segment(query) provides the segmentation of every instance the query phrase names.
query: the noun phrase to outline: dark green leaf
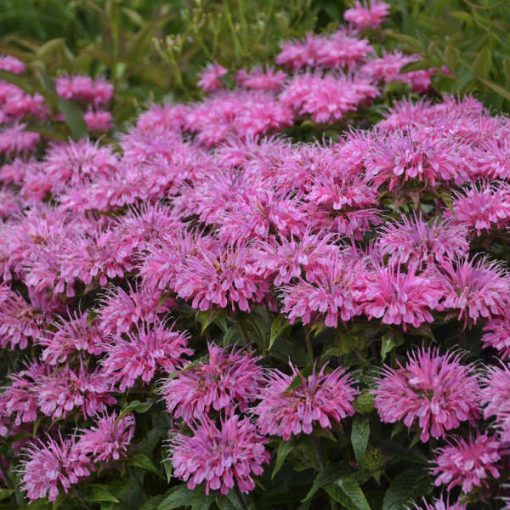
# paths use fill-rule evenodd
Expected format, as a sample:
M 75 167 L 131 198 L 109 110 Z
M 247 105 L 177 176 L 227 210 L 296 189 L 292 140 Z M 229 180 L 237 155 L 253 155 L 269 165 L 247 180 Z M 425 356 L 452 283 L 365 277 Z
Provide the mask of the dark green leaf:
M 273 479 L 281 468 L 287 457 L 293 447 L 292 443 L 289 441 L 281 441 L 277 451 L 275 464 L 273 470 L 271 477 Z
M 87 134 L 87 127 L 83 115 L 82 109 L 74 102 L 62 99 L 58 99 L 57 104 L 59 112 L 63 114 L 65 120 L 70 129 L 73 139 L 77 140 L 86 136 Z
M 157 507 L 157 510 L 169 510 L 180 509 L 188 507 L 192 507 L 193 510 L 205 510 L 210 507 L 212 500 L 207 497 L 202 491 L 198 490 L 191 491 L 184 485 L 180 485 L 180 486 L 173 488 L 170 492 Z
M 343 465 L 339 464 L 335 464 L 320 472 L 315 479 L 303 502 L 310 501 L 318 491 L 327 485 L 336 481 L 346 470 L 342 469 Z
M 398 475 L 392 482 L 385 494 L 383 502 L 383 510 L 401 510 L 418 498 L 428 494 L 433 490 L 429 476 L 422 471 L 416 470 L 407 470 Z
M 118 503 L 119 501 L 110 491 L 109 487 L 105 485 L 95 484 L 88 487 L 89 492 L 84 499 L 91 502 L 105 502 Z
M 370 507 L 366 498 L 361 488 L 356 480 L 351 476 L 347 475 L 342 477 L 335 481 L 335 485 L 337 485 L 349 499 L 353 505 L 356 510 L 370 510 Z
M 151 459 L 146 455 L 142 453 L 137 453 L 130 458 L 128 464 L 132 466 L 141 468 L 145 470 L 153 473 L 159 476 L 161 476 L 160 472 Z
M 510 101 L 510 91 L 507 90 L 496 83 L 495 83 L 491 81 L 480 78 L 479 79 L 479 80 L 494 91 L 505 99 L 509 101 Z
M 291 327 L 287 319 L 282 315 L 278 315 L 271 325 L 271 328 L 269 341 L 268 350 L 272 350 L 271 349 L 274 343 L 282 334 L 285 331 Z
M 9 498 L 15 491 L 11 489 L 1 488 L 0 489 L 0 501 L 3 501 Z
M 383 362 L 388 354 L 395 348 L 403 344 L 404 343 L 404 339 L 402 335 L 395 332 L 391 332 L 386 334 L 382 337 L 381 350 L 381 357 Z
M 488 47 L 484 47 L 478 54 L 474 62 L 472 67 L 474 76 L 478 78 L 486 78 L 489 74 L 491 68 L 492 62 L 492 57 L 490 49 Z
M 135 412 L 141 414 L 145 413 L 150 410 L 153 405 L 154 401 L 150 399 L 143 402 L 136 400 L 129 402 L 121 411 L 119 415 L 119 419 L 131 412 Z
M 357 463 L 361 465 L 363 461 L 368 443 L 370 432 L 370 424 L 368 418 L 357 415 L 353 421 L 351 433 L 351 442 Z

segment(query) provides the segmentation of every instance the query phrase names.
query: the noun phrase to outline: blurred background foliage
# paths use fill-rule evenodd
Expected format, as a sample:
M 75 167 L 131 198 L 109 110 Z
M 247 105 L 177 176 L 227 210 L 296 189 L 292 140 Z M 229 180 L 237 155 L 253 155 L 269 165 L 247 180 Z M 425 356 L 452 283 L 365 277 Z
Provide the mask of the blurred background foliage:
M 15 55 L 28 64 L 29 71 L 24 88 L 41 91 L 48 87 L 48 77 L 66 73 L 80 73 L 106 77 L 115 84 L 114 117 L 119 125 L 132 118 L 149 102 L 164 99 L 195 99 L 200 95 L 195 85 L 197 74 L 206 63 L 215 60 L 231 69 L 272 62 L 282 40 L 301 37 L 308 31 L 333 30 L 341 20 L 342 13 L 352 0 L 41 0 L 0 0 L 0 52 Z M 451 77 L 438 75 L 436 86 L 439 90 L 457 94 L 472 93 L 494 109 L 510 112 L 510 2 L 506 0 L 388 0 L 392 7 L 392 18 L 383 35 L 385 47 L 397 46 L 409 52 L 423 54 L 423 61 L 411 64 L 409 70 L 445 64 L 452 73 Z

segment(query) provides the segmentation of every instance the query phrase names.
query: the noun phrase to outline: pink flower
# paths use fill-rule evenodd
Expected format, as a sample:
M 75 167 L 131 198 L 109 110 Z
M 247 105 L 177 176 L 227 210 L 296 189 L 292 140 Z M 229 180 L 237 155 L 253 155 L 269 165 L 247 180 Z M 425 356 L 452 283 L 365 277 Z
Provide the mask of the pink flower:
M 37 133 L 24 130 L 26 126 L 22 124 L 15 124 L 5 128 L 0 133 L 0 154 L 10 156 L 18 154 L 25 154 L 33 151 L 36 147 L 41 136 Z
M 42 413 L 55 419 L 65 417 L 75 409 L 80 409 L 85 418 L 104 411 L 107 406 L 115 404 L 116 400 L 110 393 L 112 389 L 112 383 L 100 370 L 88 371 L 82 366 L 76 371 L 67 367 L 56 369 L 53 373 L 40 377 L 38 388 L 38 404 Z
M 371 0 L 368 5 L 365 5 L 358 0 L 356 0 L 354 7 L 347 9 L 344 14 L 344 19 L 356 28 L 361 30 L 369 28 L 378 28 L 389 14 L 390 10 L 390 5 L 383 1 L 377 0 Z
M 429 504 L 423 497 L 421 504 L 415 504 L 413 508 L 416 510 L 467 510 L 466 505 L 459 502 L 451 503 L 450 502 L 448 497 L 446 500 L 442 499 L 436 499 Z
M 78 75 L 73 76 L 63 76 L 56 79 L 56 91 L 59 96 L 69 100 L 74 100 L 81 101 L 98 106 L 107 104 L 111 99 L 113 95 L 113 86 L 105 80 L 99 79 L 95 80 L 88 76 Z
M 89 110 L 84 113 L 84 120 L 86 124 L 88 130 L 92 132 L 104 132 L 109 131 L 112 127 L 112 115 L 110 112 L 101 110 Z
M 41 360 L 46 362 L 51 365 L 56 365 L 60 363 L 65 363 L 70 356 L 75 353 L 97 355 L 102 353 L 103 337 L 96 322 L 90 320 L 88 315 L 82 314 L 74 314 L 70 313 L 67 320 L 62 317 L 52 323 L 51 328 L 46 330 L 36 340 L 38 344 L 42 345 L 44 349 L 41 355 Z
M 103 361 L 104 373 L 111 381 L 118 385 L 121 392 L 134 385 L 137 379 L 141 378 L 144 383 L 148 383 L 153 379 L 158 368 L 161 368 L 170 373 L 183 363 L 183 356 L 192 354 L 191 350 L 187 348 L 188 334 L 167 329 L 163 323 L 159 322 L 153 325 L 144 324 L 135 332 L 130 332 L 123 337 L 119 336 L 112 337 L 109 343 L 105 345 L 106 357 Z
M 405 330 L 410 325 L 417 328 L 425 322 L 433 322 L 432 311 L 440 308 L 440 302 L 444 296 L 444 288 L 440 279 L 433 273 L 424 273 L 418 274 L 413 267 L 409 267 L 407 274 L 393 265 L 387 266 L 377 266 L 371 271 L 366 271 L 360 283 L 360 289 L 357 298 L 365 315 L 370 319 L 381 319 L 384 324 L 401 324 Z
M 442 268 L 445 299 L 442 305 L 442 309 L 448 309 L 459 310 L 459 319 L 463 319 L 467 323 L 476 323 L 481 317 L 486 319 L 505 315 L 510 303 L 510 278 L 506 270 L 501 264 L 483 259 L 473 260 L 466 260 L 456 262 L 443 262 Z
M 337 368 L 329 373 L 325 373 L 325 366 L 317 373 L 315 369 L 310 376 L 304 377 L 294 365 L 290 364 L 291 374 L 287 375 L 276 369 L 268 371 L 267 384 L 260 394 L 261 401 L 253 412 L 258 416 L 257 423 L 261 433 L 280 436 L 287 441 L 293 435 L 312 433 L 314 425 L 318 424 L 323 428 L 331 428 L 332 424 L 354 414 L 352 403 L 357 393 L 352 377 L 342 368 Z M 296 379 L 300 383 L 295 386 Z
M 276 71 L 272 68 L 263 69 L 261 68 L 256 68 L 250 71 L 242 69 L 236 74 L 236 80 L 239 85 L 245 88 L 255 90 L 279 92 L 287 76 L 283 71 Z
M 162 393 L 166 403 L 167 411 L 173 416 L 184 419 L 188 424 L 200 418 L 212 410 L 219 411 L 223 409 L 230 409 L 239 404 L 240 410 L 245 410 L 249 402 L 255 398 L 261 385 L 262 371 L 256 362 L 260 359 L 240 350 L 226 350 L 209 343 L 209 362 L 201 362 L 187 366 L 180 370 L 177 375 L 164 384 Z
M 220 65 L 216 63 L 211 63 L 200 73 L 200 79 L 197 85 L 205 92 L 212 92 L 217 90 L 221 88 L 222 84 L 220 78 L 227 74 L 227 69 Z
M 510 359 L 510 318 L 506 317 L 491 319 L 485 324 L 483 332 L 482 340 L 484 348 L 488 348 L 491 347 L 499 351 L 498 354 L 503 359 Z
M 457 486 L 461 486 L 464 493 L 468 493 L 476 487 L 481 487 L 485 485 L 488 477 L 499 478 L 500 474 L 498 467 L 498 462 L 501 458 L 500 453 L 501 443 L 486 434 L 479 434 L 466 441 L 459 437 L 454 438 L 448 445 L 437 450 L 433 468 L 431 472 L 436 475 L 435 486 L 446 485 L 448 491 Z
M 141 289 L 130 289 L 128 293 L 120 287 L 110 287 L 103 299 L 103 305 L 99 311 L 99 327 L 103 333 L 117 335 L 131 331 L 134 326 L 139 323 L 151 324 L 159 322 L 159 317 L 168 313 L 173 300 L 167 298 L 162 301 L 162 292 L 151 288 L 142 286 Z
M 64 439 L 60 436 L 56 440 L 49 437 L 45 443 L 39 440 L 29 444 L 24 453 L 25 457 L 22 463 L 22 487 L 30 501 L 47 497 L 50 502 L 56 501 L 60 492 L 68 493 L 72 485 L 77 484 L 80 479 L 86 477 L 90 474 L 91 468 L 88 459 L 77 450 L 75 439 Z
M 294 283 L 282 287 L 283 305 L 283 310 L 288 316 L 291 323 L 299 319 L 305 324 L 323 318 L 326 326 L 337 327 L 339 320 L 346 322 L 361 312 L 359 304 L 356 298 L 357 294 L 357 284 L 364 270 L 364 262 L 351 258 L 347 250 L 344 254 L 340 251 L 336 255 L 326 258 L 317 269 Z
M 83 455 L 89 456 L 94 463 L 101 462 L 117 461 L 126 456 L 127 450 L 133 439 L 135 428 L 135 421 L 134 416 L 130 414 L 120 418 L 120 420 L 114 411 L 111 415 L 105 414 L 96 419 L 95 425 L 88 429 L 83 430 L 76 445 L 77 450 Z
M 198 425 L 190 426 L 194 435 L 188 436 L 178 432 L 172 436 L 172 461 L 175 476 L 187 482 L 188 489 L 192 490 L 197 486 L 205 482 L 205 491 L 207 495 L 211 490 L 218 490 L 224 495 L 237 486 L 242 493 L 248 493 L 256 487 L 252 476 L 262 476 L 263 470 L 262 465 L 269 462 L 269 455 L 264 446 L 267 440 L 258 434 L 255 426 L 247 419 L 242 419 L 234 415 L 222 420 L 219 426 L 205 416 Z
M 427 442 L 431 436 L 437 439 L 446 437 L 446 432 L 454 429 L 467 420 L 473 424 L 478 416 L 480 392 L 477 379 L 473 374 L 473 366 L 460 364 L 460 355 L 449 353 L 441 356 L 436 349 L 427 350 L 422 349 L 409 354 L 405 366 L 399 363 L 397 369 L 385 367 L 374 391 L 376 408 L 383 423 L 395 423 L 401 421 L 409 428 L 415 425 L 419 426 L 421 442 Z
M 17 58 L 11 55 L 0 56 L 0 69 L 14 74 L 21 74 L 25 71 L 25 67 L 24 63 Z
M 400 223 L 386 223 L 382 228 L 377 242 L 382 255 L 389 255 L 391 262 L 418 264 L 418 266 L 425 266 L 429 263 L 440 263 L 445 260 L 449 260 L 466 255 L 469 246 L 466 227 L 448 221 L 435 220 L 431 223 L 426 222 L 420 215 L 410 218 L 404 216 Z
M 502 364 L 499 366 L 489 368 L 482 381 L 481 399 L 484 406 L 484 418 L 487 419 L 491 417 L 496 417 L 496 425 L 499 429 L 502 442 L 510 442 L 510 366 Z

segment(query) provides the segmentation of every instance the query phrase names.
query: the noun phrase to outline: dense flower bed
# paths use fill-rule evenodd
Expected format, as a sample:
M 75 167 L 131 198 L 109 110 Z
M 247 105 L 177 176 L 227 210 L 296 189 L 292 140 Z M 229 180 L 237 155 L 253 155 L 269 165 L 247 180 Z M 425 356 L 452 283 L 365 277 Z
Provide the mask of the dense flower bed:
M 342 122 L 383 94 L 384 85 L 400 80 L 417 93 L 429 92 L 435 70 L 401 71 L 417 57 L 394 52 L 378 56 L 359 30 L 378 27 L 389 10 L 383 2 L 375 2 L 369 10 L 358 4 L 344 15 L 350 25 L 335 33 L 284 43 L 274 69 L 241 70 L 235 75 L 236 89 L 225 88 L 229 70 L 215 63 L 205 69 L 199 84 L 209 95 L 199 103 L 154 105 L 112 146 L 83 140 L 47 144 L 23 124 L 28 116 L 50 116 L 42 97 L 29 95 L 9 83 L 2 82 L 0 150 L 6 160 L 0 169 L 0 340 L 9 373 L 0 399 L 1 471 L 6 497 L 19 498 L 18 485 L 29 500 L 67 501 L 76 506 L 118 502 L 115 478 L 136 479 L 144 508 L 177 508 L 188 505 L 217 505 L 221 508 L 262 508 L 326 506 L 326 499 L 345 508 L 460 508 L 504 505 L 505 483 L 510 479 L 510 276 L 506 265 L 510 204 L 510 120 L 492 115 L 474 98 L 399 101 L 370 129 L 343 131 L 332 140 L 302 144 L 291 139 L 292 126 Z M 110 130 L 111 117 L 105 108 L 114 91 L 106 81 L 64 76 L 55 82 L 58 96 L 84 105 L 90 131 Z M 23 73 L 23 63 L 3 56 L 0 67 L 12 73 Z

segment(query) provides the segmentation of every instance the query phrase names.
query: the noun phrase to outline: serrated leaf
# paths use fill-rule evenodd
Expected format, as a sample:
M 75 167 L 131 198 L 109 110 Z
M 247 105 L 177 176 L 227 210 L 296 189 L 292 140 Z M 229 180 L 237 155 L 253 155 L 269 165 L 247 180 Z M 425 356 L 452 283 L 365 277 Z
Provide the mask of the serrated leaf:
M 361 488 L 356 480 L 350 475 L 345 475 L 347 476 L 343 476 L 334 482 L 343 492 L 349 499 L 353 505 L 356 510 L 371 510 L 368 502 Z
M 338 464 L 335 464 L 320 472 L 314 480 L 312 486 L 305 497 L 302 501 L 303 503 L 311 500 L 316 493 L 321 489 L 327 485 L 336 481 L 342 474 L 345 470 L 342 469 L 342 465 Z
M 153 473 L 159 476 L 161 476 L 160 472 L 151 459 L 146 455 L 142 453 L 138 453 L 132 456 L 131 456 L 128 462 L 128 465 L 141 468 L 145 470 Z
M 85 498 L 87 501 L 94 502 L 100 502 L 119 503 L 119 501 L 111 492 L 107 485 L 95 484 L 88 487 L 89 491 Z
M 158 506 L 156 510 L 172 510 L 190 507 L 194 510 L 207 510 L 210 506 L 212 502 L 202 491 L 198 490 L 190 491 L 185 485 L 181 485 L 174 488 L 170 491 L 169 495 L 165 497 Z
M 282 315 L 278 315 L 271 325 L 271 328 L 269 341 L 268 350 L 270 350 L 275 342 L 283 333 L 285 331 L 291 327 L 287 319 Z
M 416 470 L 407 470 L 398 475 L 392 482 L 390 486 L 385 493 L 383 503 L 383 510 L 401 510 L 418 498 L 428 495 L 432 490 L 432 485 L 429 476 L 422 471 Z
M 275 464 L 273 470 L 271 477 L 273 479 L 281 468 L 293 447 L 292 443 L 288 441 L 281 441 L 277 451 Z
M 363 462 L 370 434 L 370 424 L 368 418 L 359 416 L 355 416 L 352 426 L 351 435 L 351 442 L 356 460 L 360 466 Z

